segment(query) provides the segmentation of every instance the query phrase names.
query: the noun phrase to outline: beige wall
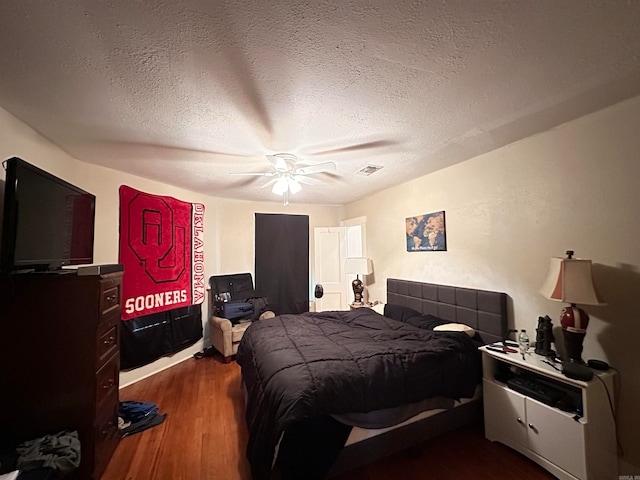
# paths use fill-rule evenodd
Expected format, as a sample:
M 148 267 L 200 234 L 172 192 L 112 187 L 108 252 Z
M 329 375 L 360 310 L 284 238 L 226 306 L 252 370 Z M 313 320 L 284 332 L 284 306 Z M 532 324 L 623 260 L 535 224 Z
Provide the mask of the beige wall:
M 584 358 L 604 359 L 619 370 L 621 382 L 619 402 L 618 431 L 625 454 L 619 474 L 640 473 L 640 409 L 640 377 L 638 373 L 640 326 L 636 305 L 640 292 L 640 190 L 638 182 L 640 175 L 640 101 L 639 97 L 546 132 L 346 206 L 346 218 L 367 215 L 367 249 L 374 263 L 375 279 L 369 278 L 369 298 L 384 300 L 385 278 L 393 277 L 506 292 L 512 301 L 514 327 L 527 329 L 534 339 L 538 316 L 549 314 L 557 327 L 561 304 L 546 299 L 537 293 L 546 275 L 550 256 L 561 256 L 570 248 L 580 257 L 593 259 L 595 280 L 609 305 L 585 307 L 591 319 L 584 347 Z M 447 252 L 406 252 L 404 222 L 406 217 L 441 210 L 446 211 Z M 397 232 L 395 240 L 388 235 L 391 230 Z

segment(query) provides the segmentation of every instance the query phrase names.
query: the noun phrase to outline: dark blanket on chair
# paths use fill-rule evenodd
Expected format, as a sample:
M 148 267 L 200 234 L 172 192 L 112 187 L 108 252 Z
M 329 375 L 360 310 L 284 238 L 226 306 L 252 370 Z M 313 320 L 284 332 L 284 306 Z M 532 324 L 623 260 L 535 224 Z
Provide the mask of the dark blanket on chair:
M 367 308 L 360 308 L 355 310 L 283 315 L 253 323 L 244 334 L 237 355 L 248 396 L 246 415 L 249 431 L 247 453 L 254 480 L 269 478 L 276 445 L 284 431 L 295 422 L 319 417 L 325 414 L 368 412 L 414 402 L 433 396 L 445 396 L 456 399 L 472 397 L 479 377 L 479 356 L 476 343 L 464 333 L 435 332 L 414 325 L 432 326 L 434 322 L 415 322 L 411 324 L 390 319 Z

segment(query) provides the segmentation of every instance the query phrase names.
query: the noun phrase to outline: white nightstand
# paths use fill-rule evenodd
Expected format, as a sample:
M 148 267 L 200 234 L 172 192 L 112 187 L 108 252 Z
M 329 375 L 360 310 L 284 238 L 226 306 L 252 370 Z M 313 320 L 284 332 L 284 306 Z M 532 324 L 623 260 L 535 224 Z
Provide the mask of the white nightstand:
M 614 404 L 614 371 L 594 372 L 594 378 L 588 382 L 570 379 L 543 362 L 544 357 L 529 353 L 524 361 L 520 353 L 498 353 L 481 347 L 483 358 L 483 395 L 486 439 L 498 441 L 518 451 L 542 466 L 560 479 L 598 480 L 605 478 L 617 478 L 617 449 L 615 419 L 612 410 Z M 497 372 L 519 370 L 567 394 L 579 408 L 578 414 L 564 411 L 541 402 L 513 390 L 494 378 Z
M 355 310 L 355 309 L 363 307 L 372 308 L 380 303 L 379 301 L 375 301 L 373 302 L 365 302 L 358 304 L 353 304 L 355 303 L 350 304 L 350 310 Z

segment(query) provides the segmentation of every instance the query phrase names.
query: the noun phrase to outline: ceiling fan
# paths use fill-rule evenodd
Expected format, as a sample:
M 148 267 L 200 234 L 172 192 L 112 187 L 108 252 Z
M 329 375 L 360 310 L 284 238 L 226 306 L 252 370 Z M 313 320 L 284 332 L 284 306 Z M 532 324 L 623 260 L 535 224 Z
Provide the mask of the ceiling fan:
M 273 184 L 272 193 L 283 196 L 283 202 L 285 206 L 289 204 L 289 196 L 298 193 L 302 188 L 301 184 L 314 185 L 318 183 L 318 180 L 308 177 L 310 175 L 332 171 L 336 171 L 336 164 L 332 162 L 325 162 L 313 165 L 296 167 L 298 158 L 295 155 L 287 153 L 280 153 L 266 156 L 275 171 L 268 172 L 231 173 L 231 175 L 273 177 L 271 181 L 267 182 L 263 187 Z

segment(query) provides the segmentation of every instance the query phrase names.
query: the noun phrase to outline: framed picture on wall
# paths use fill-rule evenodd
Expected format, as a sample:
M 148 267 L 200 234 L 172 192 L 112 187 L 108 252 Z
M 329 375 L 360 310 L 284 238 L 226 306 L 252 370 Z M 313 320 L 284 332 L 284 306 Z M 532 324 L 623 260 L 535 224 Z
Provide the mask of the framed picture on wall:
M 445 214 L 444 210 L 436 212 L 406 218 L 406 243 L 408 252 L 425 251 L 446 251 L 446 237 Z

